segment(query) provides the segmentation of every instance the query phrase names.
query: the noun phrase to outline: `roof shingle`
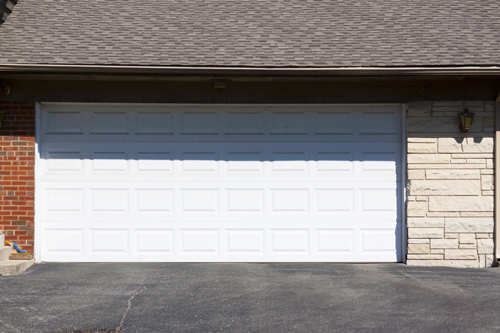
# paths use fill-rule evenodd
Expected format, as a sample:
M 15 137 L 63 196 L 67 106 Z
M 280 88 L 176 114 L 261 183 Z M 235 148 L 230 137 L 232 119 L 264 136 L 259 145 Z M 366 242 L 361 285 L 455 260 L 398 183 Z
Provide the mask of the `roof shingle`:
M 309 0 L 154 0 L 135 2 L 120 0 L 19 0 L 13 12 L 0 28 L 0 64 L 115 65 L 257 67 L 384 67 L 405 66 L 481 66 L 500 65 L 500 1 L 456 0 L 416 0 L 412 1 L 390 0 L 357 0 L 353 1 Z

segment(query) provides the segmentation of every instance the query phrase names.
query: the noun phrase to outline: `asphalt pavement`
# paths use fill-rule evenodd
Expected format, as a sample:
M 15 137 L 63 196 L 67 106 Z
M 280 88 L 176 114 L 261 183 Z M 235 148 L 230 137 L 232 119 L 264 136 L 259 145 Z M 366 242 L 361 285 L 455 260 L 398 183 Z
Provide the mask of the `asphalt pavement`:
M 35 265 L 21 275 L 0 277 L 0 332 L 56 332 L 60 333 L 83 332 L 325 332 L 500 332 L 500 269 L 466 269 L 409 267 L 401 264 L 336 264 L 314 263 L 259 264 L 213 263 L 194 264 L 176 263 L 49 263 Z

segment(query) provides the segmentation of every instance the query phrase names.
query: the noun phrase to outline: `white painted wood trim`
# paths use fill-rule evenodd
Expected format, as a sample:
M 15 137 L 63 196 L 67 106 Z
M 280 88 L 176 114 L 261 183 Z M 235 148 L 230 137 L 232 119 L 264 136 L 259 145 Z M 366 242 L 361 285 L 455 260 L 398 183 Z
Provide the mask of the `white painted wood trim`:
M 401 235 L 401 250 L 400 252 L 402 257 L 399 261 L 406 264 L 408 238 L 407 237 L 407 225 L 406 223 L 407 219 L 406 212 L 407 190 L 407 143 L 406 124 L 407 104 L 402 104 L 401 127 L 401 184 L 402 188 L 401 193 Z
M 41 174 L 39 169 L 40 167 L 41 137 L 41 103 L 37 102 L 35 105 L 35 168 L 35 198 L 34 203 L 35 207 L 34 222 L 35 235 L 34 244 L 34 254 L 35 262 L 39 263 L 42 262 L 41 253 L 41 226 L 39 217 L 40 205 L 40 176 Z
M 495 140 L 494 144 L 495 146 L 494 150 L 495 154 L 494 159 L 494 182 L 495 210 L 494 214 L 495 218 L 494 220 L 495 222 L 494 226 L 495 260 L 498 261 L 500 260 L 500 248 L 499 244 L 500 240 L 500 227 L 499 223 L 500 213 L 500 198 L 499 194 L 500 182 L 500 130 L 500 94 L 496 97 L 495 110 Z

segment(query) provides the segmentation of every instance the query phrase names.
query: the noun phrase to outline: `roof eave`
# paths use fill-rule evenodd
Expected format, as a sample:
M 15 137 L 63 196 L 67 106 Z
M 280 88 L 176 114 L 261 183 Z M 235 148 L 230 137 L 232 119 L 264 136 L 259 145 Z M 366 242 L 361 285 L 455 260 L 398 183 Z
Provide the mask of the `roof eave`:
M 281 68 L 273 67 L 196 67 L 174 66 L 129 66 L 107 65 L 76 65 L 16 64 L 0 64 L 0 73 L 35 73 L 46 74 L 55 73 L 59 74 L 68 73 L 117 74 L 140 74 L 163 75 L 244 75 L 287 76 L 291 75 L 296 76 L 422 76 L 500 76 L 500 66 L 457 66 L 435 67 L 315 67 L 285 67 Z

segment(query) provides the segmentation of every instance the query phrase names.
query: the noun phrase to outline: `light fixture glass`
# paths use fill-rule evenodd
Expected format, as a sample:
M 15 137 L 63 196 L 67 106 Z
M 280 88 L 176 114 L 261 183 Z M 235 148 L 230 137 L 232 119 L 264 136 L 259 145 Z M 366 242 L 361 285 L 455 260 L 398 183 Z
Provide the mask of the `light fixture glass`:
M 475 113 L 471 112 L 470 113 L 467 107 L 466 107 L 463 112 L 459 113 L 458 113 L 460 120 L 460 128 L 459 126 L 460 131 L 465 132 L 467 132 L 470 128 L 472 124 Z

